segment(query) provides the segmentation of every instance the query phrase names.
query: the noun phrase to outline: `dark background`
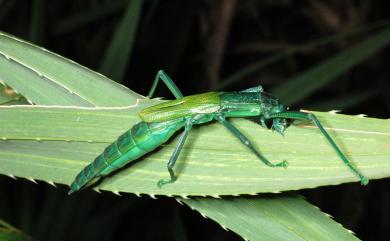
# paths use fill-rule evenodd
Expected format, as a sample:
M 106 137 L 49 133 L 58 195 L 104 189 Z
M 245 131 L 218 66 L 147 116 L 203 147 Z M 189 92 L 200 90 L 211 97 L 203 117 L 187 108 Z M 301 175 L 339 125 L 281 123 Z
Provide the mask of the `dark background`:
M 296 1 L 288 0 L 274 1 L 234 0 L 218 1 L 194 0 L 182 1 L 178 0 L 150 1 L 144 0 L 126 70 L 122 73 L 102 72 L 110 77 L 137 92 L 146 95 L 157 70 L 164 69 L 172 78 L 185 95 L 214 90 L 240 90 L 260 84 L 269 90 L 304 72 L 324 60 L 342 52 L 376 33 L 379 28 L 367 31 L 366 27 L 374 24 L 390 22 L 388 1 L 354 1 L 350 0 L 332 1 Z M 15 180 L 1 176 L 0 218 L 25 231 L 38 240 L 242 240 L 236 234 L 225 231 L 217 224 L 168 198 L 152 199 L 148 197 L 137 198 L 132 195 L 117 197 L 109 193 L 99 194 L 86 190 L 70 197 L 66 196 L 67 187 L 61 186 L 54 188 L 44 183 L 35 184 L 24 180 Z M 30 41 L 97 71 L 101 71 L 102 62 L 111 39 L 130 1 L 107 1 L 99 0 L 77 1 L 34 1 L 0 0 L 0 30 Z M 389 84 L 389 48 L 383 48 L 333 81 L 291 107 L 296 109 L 307 108 L 326 111 L 342 107 L 342 112 L 348 114 L 366 114 L 371 117 L 389 118 L 390 107 Z M 309 201 L 334 217 L 337 222 L 352 230 L 363 240 L 390 240 L 390 203 L 389 180 L 374 180 L 365 188 L 356 183 L 301 191 Z M 284 58 L 235 79 L 232 84 L 227 81 L 256 62 L 263 61 L 298 47 L 305 47 L 296 54 L 286 54 Z M 357 32 L 316 47 L 306 47 L 310 42 L 323 40 L 356 30 Z M 170 97 L 169 92 L 164 88 L 158 88 L 158 95 Z

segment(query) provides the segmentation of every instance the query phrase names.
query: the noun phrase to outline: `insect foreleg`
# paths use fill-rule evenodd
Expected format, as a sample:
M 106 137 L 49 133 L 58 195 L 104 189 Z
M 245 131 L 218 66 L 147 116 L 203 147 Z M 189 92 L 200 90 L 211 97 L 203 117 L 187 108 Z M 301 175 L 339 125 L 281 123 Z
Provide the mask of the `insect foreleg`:
M 149 98 L 151 98 L 152 97 L 154 93 L 158 83 L 160 79 L 162 80 L 169 89 L 176 99 L 180 99 L 184 97 L 183 96 L 181 92 L 171 79 L 163 70 L 159 70 L 156 75 L 152 86 L 147 96 Z
M 316 125 L 319 129 L 323 136 L 326 138 L 330 145 L 331 145 L 338 155 L 349 168 L 349 169 L 359 177 L 362 185 L 367 185 L 369 181 L 360 171 L 358 171 L 346 157 L 333 140 L 324 128 L 320 122 L 314 114 L 296 111 L 286 111 L 282 112 L 276 113 L 270 115 L 270 118 L 284 118 L 306 120 L 310 121 Z
M 170 175 L 170 179 L 162 179 L 158 181 L 157 185 L 160 189 L 163 185 L 167 184 L 172 183 L 176 180 L 176 176 L 173 170 L 173 168 L 180 153 L 187 137 L 190 130 L 192 126 L 192 122 L 189 118 L 186 122 L 184 131 L 179 138 L 178 142 L 170 159 L 167 165 L 167 168 Z
M 272 163 L 260 153 L 258 152 L 248 138 L 243 135 L 236 127 L 229 122 L 223 117 L 221 116 L 216 116 L 217 120 L 222 123 L 225 127 L 245 145 L 265 164 L 268 166 L 273 167 L 287 167 L 288 164 L 287 161 L 283 161 L 275 164 Z

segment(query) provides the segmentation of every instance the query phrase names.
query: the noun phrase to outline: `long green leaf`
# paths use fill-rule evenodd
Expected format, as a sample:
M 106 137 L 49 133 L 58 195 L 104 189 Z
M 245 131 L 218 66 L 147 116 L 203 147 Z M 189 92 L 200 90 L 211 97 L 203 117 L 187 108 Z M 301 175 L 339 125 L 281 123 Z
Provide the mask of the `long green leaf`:
M 340 97 L 335 98 L 331 98 L 325 101 L 315 103 L 310 103 L 304 104 L 305 108 L 314 109 L 322 111 L 327 111 L 336 109 L 337 110 L 344 110 L 350 107 L 356 106 L 356 105 L 361 103 L 373 97 L 377 94 L 378 94 L 380 90 L 378 89 L 374 89 L 372 90 L 368 90 L 357 93 L 349 93 Z
M 301 46 L 290 48 L 283 52 L 265 59 L 255 62 L 241 69 L 229 76 L 225 79 L 221 81 L 217 88 L 213 90 L 222 90 L 227 87 L 233 84 L 238 82 L 243 79 L 258 72 L 268 66 L 284 59 L 290 56 L 304 51 L 308 49 L 317 47 L 331 43 L 340 41 L 354 34 L 360 34 L 371 31 L 381 28 L 388 27 L 389 23 L 389 20 L 385 20 L 365 25 L 352 30 L 341 33 L 336 34 L 332 36 L 312 41 Z
M 382 48 L 386 47 L 390 42 L 390 28 L 386 28 L 386 29 L 367 39 L 361 43 L 331 58 L 326 60 L 298 76 L 277 87 L 270 92 L 274 93 L 277 96 L 287 105 L 292 105 L 297 103 L 301 100 L 320 88 L 329 83 L 342 73 L 344 73 L 354 66 L 360 63 Z
M 128 168 L 121 171 L 111 178 L 106 178 L 99 188 L 125 192 L 173 195 L 232 195 L 291 190 L 344 183 L 358 180 L 342 162 L 317 129 L 312 127 L 291 127 L 283 137 L 246 120 L 232 121 L 249 137 L 262 152 L 274 162 L 288 160 L 289 168 L 271 168 L 264 165 L 221 125 L 216 123 L 198 127 L 192 131 L 175 168 L 178 175 L 178 181 L 161 189 L 155 184 L 158 180 L 167 176 L 166 164 L 176 144 L 177 139 L 170 142 L 162 148 Z M 110 143 L 139 120 L 136 115 L 141 108 L 145 107 L 147 101 L 140 101 L 139 105 L 126 108 L 112 109 L 67 108 L 49 107 L 0 107 L 0 137 L 4 140 L 0 146 L 0 173 L 69 184 L 77 173 L 90 162 Z M 360 170 L 371 179 L 390 177 L 390 148 L 386 148 L 390 143 L 390 121 L 377 119 L 318 112 L 316 114 L 338 143 Z
M 51 29 L 51 34 L 58 36 L 64 35 L 76 30 L 81 29 L 87 25 L 96 23 L 100 20 L 115 14 L 117 12 L 121 11 L 127 4 L 128 0 L 116 0 L 118 1 L 113 1 L 105 3 L 97 4 L 90 4 L 94 6 L 93 7 L 84 11 L 78 12 L 73 15 L 67 17 L 63 19 L 58 19 L 56 23 L 54 28 Z
M 133 104 L 136 98 L 142 98 L 125 87 L 115 83 L 107 78 L 60 56 L 4 33 L 0 32 L 0 81 L 5 82 L 14 89 L 22 94 L 30 101 L 36 104 L 52 105 L 83 106 L 89 107 L 104 106 L 121 106 Z M 104 96 L 103 91 L 106 93 L 115 93 L 115 95 Z
M 133 44 L 135 37 L 139 18 L 141 11 L 143 0 L 131 0 L 128 5 L 126 12 L 116 30 L 114 35 L 111 40 L 110 44 L 106 51 L 106 53 L 100 68 L 100 72 L 107 75 L 118 82 L 122 82 L 125 72 L 132 50 Z
M 3 140 L 0 144 L 0 172 L 11 176 L 15 175 L 31 179 L 36 178 L 50 183 L 55 182 L 69 184 L 73 177 L 83 166 L 91 161 L 105 146 L 136 121 L 137 108 L 153 104 L 156 102 L 140 100 L 137 106 L 120 108 L 99 108 L 95 109 L 81 108 L 27 107 L 4 107 L 0 113 L 0 124 L 7 124 L 7 126 L 2 125 L 0 136 Z M 212 177 L 217 176 L 223 180 L 230 179 L 249 186 L 253 185 L 253 180 L 246 175 L 240 180 L 235 177 L 236 171 L 247 165 L 248 161 L 255 165 L 248 170 L 249 175 L 255 171 L 256 175 L 262 174 L 272 170 L 263 166 L 245 150 L 240 144 L 218 125 L 210 125 L 199 128 L 198 132 L 194 132 L 183 155 L 186 161 L 178 164 L 177 172 L 182 173 L 188 172 L 188 167 L 193 166 L 192 171 L 197 176 L 198 170 L 211 170 Z M 172 151 L 173 143 L 171 142 L 154 154 L 148 156 L 134 165 L 106 179 L 100 188 L 116 191 L 125 191 L 127 186 L 134 181 L 134 177 L 139 176 L 142 180 L 136 181 L 139 186 L 129 188 L 136 193 L 143 193 L 156 194 L 152 191 L 145 192 L 144 188 L 155 187 L 156 178 L 166 177 L 167 173 L 164 166 Z M 197 162 L 187 162 L 191 155 L 199 144 L 205 148 L 206 153 L 220 150 L 216 157 L 208 156 L 209 161 L 205 163 Z M 274 139 L 277 136 L 243 120 L 236 123 L 244 128 L 249 128 L 251 134 L 268 134 L 257 141 L 273 141 L 266 138 L 269 134 Z M 216 135 L 225 136 L 224 140 L 235 142 L 233 151 L 239 150 L 245 153 L 245 156 L 241 156 L 240 152 L 232 153 L 227 153 L 220 141 Z M 180 190 L 180 183 L 175 186 L 154 190 L 167 194 L 175 193 L 183 195 L 190 194 L 185 190 Z M 212 184 L 210 195 L 215 194 L 214 190 L 220 183 L 188 176 L 187 180 L 195 186 L 205 181 Z M 119 94 L 118 89 L 109 92 L 104 91 L 103 104 L 110 103 L 110 98 L 116 98 Z M 42 124 L 29 129 L 25 121 L 16 112 L 28 114 L 26 117 L 29 121 Z M 71 131 L 68 126 L 60 126 L 55 123 L 63 118 L 68 121 L 72 128 L 76 127 L 76 131 Z M 50 82 L 40 82 L 44 86 L 39 86 L 44 93 L 51 94 Z M 251 202 L 244 202 L 240 210 L 243 215 L 251 208 Z M 236 166 L 232 173 L 223 174 L 223 167 L 232 164 Z M 27 96 L 34 92 L 34 88 L 24 88 L 20 92 Z M 245 237 L 245 230 L 235 230 L 233 224 L 225 225 Z M 95 73 L 90 75 L 91 80 L 95 80 L 101 77 Z M 6 115 L 15 117 L 12 121 L 3 119 Z M 36 50 L 46 52 L 48 60 L 54 56 L 41 49 Z M 338 159 L 334 164 L 345 171 L 345 167 L 341 167 Z M 111 122 L 123 117 L 128 119 L 128 123 L 123 119 L 119 122 Z M 206 215 L 212 215 L 211 210 L 201 211 Z M 157 172 L 149 172 L 149 167 L 157 168 Z M 132 100 L 139 99 L 139 95 L 129 94 L 133 96 Z M 75 71 L 88 71 L 77 66 Z M 50 104 L 50 100 L 43 100 L 41 104 Z M 13 131 L 12 122 L 19 124 Z M 86 138 L 79 135 L 75 132 L 79 130 L 81 135 L 86 134 Z M 20 57 L 21 62 L 25 61 L 23 53 Z M 180 174 L 179 178 L 184 181 L 186 177 Z M 88 97 L 90 93 L 86 92 L 81 96 Z M 202 195 L 204 195 L 206 189 L 201 187 Z M 352 175 L 346 171 L 349 178 L 353 179 Z M 232 188 L 235 194 L 235 185 L 228 186 Z M 202 135 L 207 139 L 197 138 Z M 129 180 L 127 175 L 134 175 Z M 53 77 L 58 78 L 55 71 Z M 285 173 L 281 173 L 280 177 L 284 177 Z M 321 217 L 313 216 L 313 220 Z M 69 102 L 59 102 L 64 105 Z M 262 177 L 267 181 L 267 175 Z M 220 158 L 219 162 L 212 161 Z M 258 230 L 264 227 L 259 225 Z M 43 118 L 39 121 L 41 113 Z M 21 46 L 16 46 L 17 51 Z M 241 219 L 236 219 L 237 224 Z M 72 95 L 69 91 L 66 95 Z M 66 133 L 69 129 L 71 134 Z M 4 73 L 0 70 L 0 75 Z M 76 138 L 81 138 L 76 142 Z M 155 154 L 157 158 L 152 158 Z M 284 180 L 280 178 L 278 182 Z M 306 204 L 309 209 L 310 204 Z M 278 172 L 283 170 L 274 170 Z
M 9 224 L 4 221 L 0 219 L 0 240 L 3 241 L 33 241 L 33 239 L 29 236 L 21 231 L 15 228 Z
M 180 199 L 180 201 L 217 222 L 225 228 L 227 227 L 233 231 L 241 235 L 244 239 L 254 241 L 281 240 L 297 241 L 308 240 L 359 240 L 350 233 L 352 232 L 345 229 L 340 225 L 332 220 L 327 215 L 298 196 L 285 194 L 281 195 L 261 195 L 258 197 L 241 197 L 218 199 L 208 198 Z

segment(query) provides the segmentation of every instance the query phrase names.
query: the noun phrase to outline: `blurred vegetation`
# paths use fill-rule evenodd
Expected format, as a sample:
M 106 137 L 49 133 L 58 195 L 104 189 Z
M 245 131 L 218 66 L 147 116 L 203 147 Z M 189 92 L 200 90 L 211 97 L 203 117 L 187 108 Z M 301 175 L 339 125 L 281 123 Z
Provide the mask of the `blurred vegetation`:
M 0 2 L 0 30 L 30 41 L 100 72 L 142 94 L 147 93 L 157 69 L 163 69 L 170 74 L 185 95 L 212 90 L 239 90 L 260 84 L 276 93 L 284 93 L 282 100 L 297 109 L 333 110 L 339 109 L 348 114 L 366 114 L 373 117 L 389 118 L 390 100 L 387 61 L 389 53 L 384 36 L 389 26 L 389 4 L 385 1 L 290 1 L 219 0 L 185 1 L 174 0 L 160 1 L 108 1 L 100 0 L 78 1 L 45 1 L 41 0 L 23 1 L 9 0 Z M 76 196 L 66 197 L 67 188 L 62 186 L 54 188 L 42 183 L 38 185 L 24 180 L 16 181 L 1 175 L 0 218 L 17 227 L 39 240 L 242 240 L 239 236 L 221 229 L 219 225 L 186 208 L 179 206 L 173 199 L 163 198 L 156 200 L 147 197 L 139 198 L 128 195 L 117 197 L 109 193 L 99 194 L 86 190 Z M 352 184 L 302 191 L 309 201 L 328 213 L 363 240 L 390 240 L 390 205 L 389 180 L 371 181 L 369 186 L 363 188 L 356 184 Z M 302 86 L 290 92 L 294 99 L 290 99 L 288 89 L 295 77 L 309 75 L 321 63 L 341 55 L 345 56 L 331 68 L 317 70 L 317 75 L 323 74 L 321 80 L 309 78 Z M 348 54 L 349 49 L 364 43 L 362 56 Z M 160 96 L 172 97 L 164 87 L 158 90 Z M 24 100 L 16 95 L 2 103 Z M 371 40 L 382 33 L 382 42 Z M 350 61 L 352 57 L 353 63 L 346 66 L 343 61 Z M 301 87 L 310 89 L 300 95 Z M 338 67 L 342 69 L 337 74 L 333 70 Z

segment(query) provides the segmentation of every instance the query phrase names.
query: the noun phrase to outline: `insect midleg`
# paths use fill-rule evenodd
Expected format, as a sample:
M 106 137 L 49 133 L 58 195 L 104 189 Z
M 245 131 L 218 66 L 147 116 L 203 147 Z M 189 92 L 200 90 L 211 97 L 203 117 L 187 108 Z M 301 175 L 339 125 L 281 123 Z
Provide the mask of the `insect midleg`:
M 154 81 L 150 90 L 147 96 L 149 98 L 151 98 L 152 97 L 154 93 L 158 83 L 160 79 L 162 80 L 169 89 L 176 99 L 180 99 L 183 98 L 183 95 L 176 85 L 175 85 L 173 81 L 163 70 L 159 70 L 156 75 Z
M 369 181 L 360 171 L 358 171 L 346 157 L 324 128 L 320 122 L 315 115 L 311 113 L 307 113 L 296 111 L 282 111 L 284 112 L 275 113 L 270 115 L 269 118 L 279 118 L 300 119 L 307 120 L 313 122 L 319 129 L 322 134 L 333 148 L 344 163 L 348 166 L 351 171 L 359 177 L 362 185 L 367 185 Z
M 167 165 L 167 168 L 170 175 L 170 179 L 162 179 L 158 181 L 157 185 L 160 189 L 163 185 L 167 184 L 172 183 L 176 180 L 176 176 L 173 170 L 173 168 L 180 153 L 187 137 L 190 130 L 191 130 L 192 124 L 191 119 L 187 119 L 185 124 L 185 128 L 184 131 L 179 138 L 178 143 L 175 148 L 173 153 Z
M 260 153 L 258 152 L 248 138 L 243 135 L 234 125 L 227 121 L 224 117 L 220 116 L 217 116 L 217 120 L 223 124 L 231 133 L 235 136 L 245 145 L 265 164 L 268 166 L 273 167 L 287 167 L 288 164 L 287 161 L 283 161 L 275 164 L 272 163 Z

